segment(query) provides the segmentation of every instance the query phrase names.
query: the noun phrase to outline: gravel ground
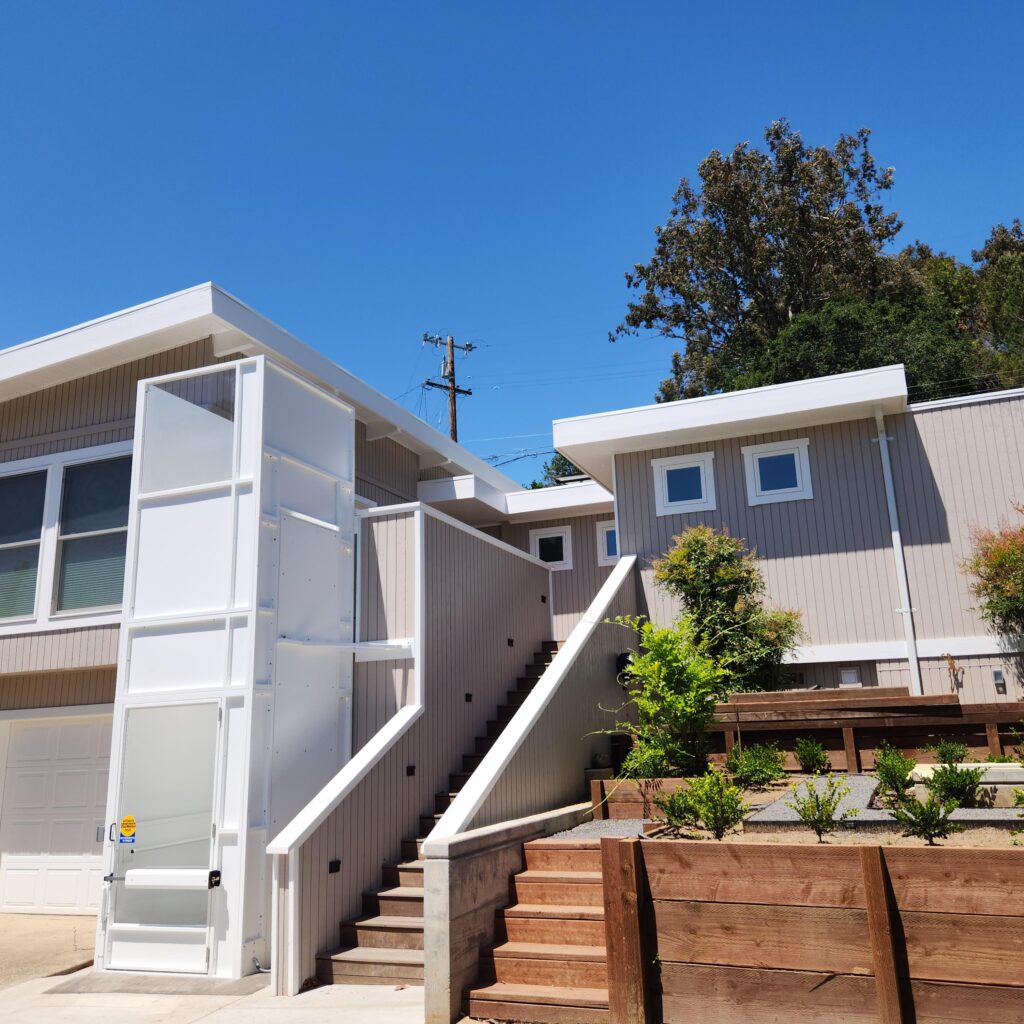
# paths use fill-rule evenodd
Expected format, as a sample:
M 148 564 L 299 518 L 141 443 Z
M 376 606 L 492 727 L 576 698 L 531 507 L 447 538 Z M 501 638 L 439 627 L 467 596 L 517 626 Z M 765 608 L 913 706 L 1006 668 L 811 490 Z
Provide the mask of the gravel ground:
M 585 839 L 614 838 L 628 838 L 643 834 L 643 825 L 651 819 L 642 820 L 634 819 L 596 819 L 582 823 L 572 829 L 548 837 L 554 839 Z

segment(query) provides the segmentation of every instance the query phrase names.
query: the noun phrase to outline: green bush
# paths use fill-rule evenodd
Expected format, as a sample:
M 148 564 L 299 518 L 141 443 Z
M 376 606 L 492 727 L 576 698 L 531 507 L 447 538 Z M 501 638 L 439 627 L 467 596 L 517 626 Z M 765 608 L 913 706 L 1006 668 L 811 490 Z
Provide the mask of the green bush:
M 793 799 L 787 804 L 796 811 L 801 821 L 815 832 L 819 843 L 823 841 L 824 835 L 833 833 L 839 824 L 857 815 L 858 809 L 850 808 L 837 815 L 838 808 L 842 800 L 850 791 L 849 783 L 834 778 L 831 774 L 825 777 L 818 775 L 802 784 L 792 784 Z
M 652 779 L 669 777 L 675 774 L 668 762 L 663 751 L 651 746 L 635 746 L 625 755 L 619 774 L 619 778 L 628 779 Z
M 1018 762 L 1018 758 L 1012 755 L 1003 754 L 997 755 L 990 753 L 985 758 L 986 763 L 1007 764 L 1015 764 Z
M 668 824 L 676 828 L 701 826 L 711 832 L 717 840 L 721 840 L 725 834 L 740 824 L 749 808 L 742 798 L 741 789 L 729 784 L 724 773 L 712 769 L 706 775 L 688 780 L 689 788 L 685 790 L 681 789 L 664 796 L 655 797 L 655 803 L 662 812 Z
M 820 742 L 812 738 L 799 737 L 795 740 L 794 753 L 802 771 L 809 774 L 818 774 L 829 771 L 831 767 L 827 753 Z
M 946 765 L 960 764 L 966 762 L 968 755 L 968 748 L 966 744 L 949 739 L 941 739 L 929 748 L 936 756 L 939 763 Z
M 903 829 L 903 835 L 924 839 L 928 845 L 935 845 L 935 839 L 944 839 L 956 832 L 962 831 L 962 827 L 951 822 L 950 815 L 955 807 L 949 804 L 943 804 L 932 791 L 926 803 L 914 798 L 905 798 L 893 811 L 896 821 Z
M 773 782 L 785 777 L 784 763 L 786 758 L 774 742 L 769 744 L 754 744 L 744 747 L 734 746 L 726 758 L 725 769 L 741 787 L 749 789 L 763 789 Z
M 692 776 L 703 774 L 707 766 L 707 729 L 714 716 L 716 695 L 723 673 L 706 653 L 696 636 L 690 618 L 684 615 L 672 628 L 657 627 L 643 617 L 622 617 L 613 621 L 637 633 L 642 652 L 632 651 L 622 678 L 636 717 L 616 724 L 614 731 L 629 733 L 633 739 L 635 752 L 629 770 L 657 770 L 664 776 Z
M 720 683 L 720 697 L 732 690 L 771 688 L 781 684 L 782 658 L 795 648 L 802 634 L 799 612 L 767 608 L 763 602 L 765 585 L 756 554 L 740 539 L 702 524 L 691 528 L 674 538 L 674 547 L 654 563 L 655 578 L 659 586 L 682 602 L 692 622 L 695 635 L 707 655 L 725 670 Z
M 875 751 L 875 771 L 878 777 L 878 796 L 883 805 L 890 808 L 895 807 L 903 801 L 912 784 L 909 775 L 916 765 L 915 761 L 883 740 Z
M 940 803 L 949 804 L 955 807 L 974 808 L 980 805 L 978 791 L 985 768 L 960 768 L 948 762 L 936 767 L 925 783 L 929 793 L 936 797 Z
M 965 563 L 964 568 L 973 578 L 971 589 L 978 601 L 982 616 L 1001 635 L 1018 636 L 1024 634 L 1024 526 L 1005 526 L 996 530 L 974 530 L 972 555 Z M 1014 505 L 1016 511 L 1024 513 L 1024 506 Z

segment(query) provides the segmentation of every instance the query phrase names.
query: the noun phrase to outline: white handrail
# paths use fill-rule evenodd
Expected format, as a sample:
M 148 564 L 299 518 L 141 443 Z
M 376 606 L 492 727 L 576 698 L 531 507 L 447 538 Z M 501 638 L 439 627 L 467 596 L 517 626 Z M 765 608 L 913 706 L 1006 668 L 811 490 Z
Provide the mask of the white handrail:
M 512 719 L 499 736 L 429 835 L 430 840 L 449 838 L 465 831 L 540 718 L 580 656 L 599 624 L 606 620 L 608 611 L 624 583 L 631 579 L 637 556 L 631 555 L 620 559 L 563 646 L 557 653 Z

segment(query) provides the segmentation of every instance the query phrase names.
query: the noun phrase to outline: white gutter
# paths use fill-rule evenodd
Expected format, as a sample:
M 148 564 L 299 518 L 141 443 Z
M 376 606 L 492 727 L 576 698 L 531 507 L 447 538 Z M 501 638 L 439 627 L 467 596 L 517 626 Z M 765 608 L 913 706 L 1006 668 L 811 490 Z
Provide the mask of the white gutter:
M 903 618 L 907 655 L 911 678 L 911 693 L 921 695 L 923 691 L 911 601 L 893 480 L 893 476 L 887 435 L 882 412 L 876 411 L 875 416 L 877 435 L 889 522 L 890 526 L 894 561 L 901 606 L 898 610 Z

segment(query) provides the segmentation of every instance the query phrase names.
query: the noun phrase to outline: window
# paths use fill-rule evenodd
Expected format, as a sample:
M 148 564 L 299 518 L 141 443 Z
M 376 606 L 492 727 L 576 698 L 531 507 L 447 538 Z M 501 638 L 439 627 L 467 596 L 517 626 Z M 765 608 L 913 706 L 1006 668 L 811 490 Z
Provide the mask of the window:
M 844 667 L 840 669 L 840 687 L 861 687 L 861 679 L 859 667 L 853 666 L 851 667 Z
M 682 513 L 715 510 L 716 506 L 713 466 L 713 453 L 711 451 L 651 460 L 654 473 L 656 508 L 657 515 L 662 516 Z
M 43 471 L 0 477 L 0 618 L 29 617 L 35 613 L 39 561 L 47 480 L 47 471 Z
M 597 523 L 597 558 L 599 566 L 614 566 L 618 559 L 618 550 L 616 530 L 614 521 L 607 521 Z
M 746 447 L 742 449 L 745 465 L 748 504 L 755 505 L 795 500 L 805 500 L 813 498 L 808 453 L 809 439 L 802 438 Z
M 119 605 L 122 600 L 132 459 L 125 457 L 69 466 L 64 471 L 58 537 L 58 573 L 54 607 L 57 612 Z
M 571 530 L 569 526 L 530 530 L 530 553 L 536 558 L 548 564 L 552 569 L 567 570 L 572 568 Z

